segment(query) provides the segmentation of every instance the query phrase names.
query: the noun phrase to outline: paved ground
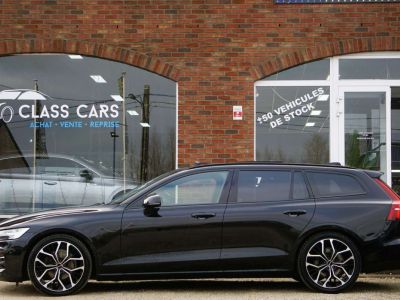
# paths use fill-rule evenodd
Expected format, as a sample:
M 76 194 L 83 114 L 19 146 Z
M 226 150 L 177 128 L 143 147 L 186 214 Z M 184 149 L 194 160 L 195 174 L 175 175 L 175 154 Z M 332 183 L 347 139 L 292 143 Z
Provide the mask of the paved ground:
M 128 282 L 115 283 L 109 282 L 90 282 L 80 294 L 64 298 L 70 300 L 80 299 L 84 300 L 93 299 L 97 300 L 108 299 L 116 299 L 120 300 L 129 299 L 140 300 L 144 299 L 155 300 L 180 299 L 189 300 L 204 299 L 208 300 L 219 299 L 233 300 L 278 299 L 315 299 L 319 300 L 328 299 L 342 300 L 361 299 L 400 299 L 400 277 L 361 277 L 353 289 L 349 292 L 337 295 L 326 295 L 314 293 L 305 288 L 302 284 L 289 279 L 276 279 L 226 280 L 184 280 L 176 281 Z M 0 282 L 0 299 L 49 299 L 49 297 L 44 297 L 36 291 L 30 283 L 24 283 L 17 287 L 13 284 Z

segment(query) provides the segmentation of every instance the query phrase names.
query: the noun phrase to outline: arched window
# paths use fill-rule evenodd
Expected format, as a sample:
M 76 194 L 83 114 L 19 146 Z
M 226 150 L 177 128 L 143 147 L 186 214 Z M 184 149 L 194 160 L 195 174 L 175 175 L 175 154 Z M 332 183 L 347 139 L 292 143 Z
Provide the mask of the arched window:
M 176 83 L 159 75 L 122 63 L 87 56 L 60 54 L 31 54 L 0 57 L 0 190 L 0 214 L 19 214 L 41 209 L 72 205 L 91 204 L 98 202 L 109 202 L 127 189 L 131 189 L 142 182 L 175 168 L 176 138 Z

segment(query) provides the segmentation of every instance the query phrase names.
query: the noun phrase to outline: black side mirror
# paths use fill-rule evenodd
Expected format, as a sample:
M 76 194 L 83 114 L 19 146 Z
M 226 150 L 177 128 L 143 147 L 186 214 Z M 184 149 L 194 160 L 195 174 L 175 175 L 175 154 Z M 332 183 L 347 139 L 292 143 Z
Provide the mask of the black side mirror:
M 82 177 L 87 179 L 85 180 L 91 180 L 93 179 L 93 175 L 92 172 L 86 169 L 82 170 L 81 170 L 79 174 Z
M 156 208 L 161 206 L 161 197 L 158 195 L 151 195 L 145 199 L 143 203 L 143 207 L 148 208 Z

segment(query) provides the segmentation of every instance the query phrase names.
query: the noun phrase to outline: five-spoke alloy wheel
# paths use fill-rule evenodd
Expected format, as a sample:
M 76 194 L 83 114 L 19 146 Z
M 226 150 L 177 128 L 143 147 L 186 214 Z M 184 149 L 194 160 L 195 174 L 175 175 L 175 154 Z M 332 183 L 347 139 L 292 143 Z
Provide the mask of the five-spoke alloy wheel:
M 315 290 L 327 293 L 337 293 L 352 286 L 358 277 L 361 267 L 361 258 L 356 246 L 350 239 L 343 235 L 336 233 L 323 233 L 314 236 L 307 240 L 300 249 L 297 267 L 302 281 L 309 287 Z
M 28 259 L 28 270 L 29 276 L 32 282 L 37 289 L 42 292 L 51 295 L 68 295 L 79 291 L 86 285 L 91 273 L 91 257 L 85 245 L 80 241 L 72 236 L 64 235 L 54 235 L 40 241 L 33 249 Z

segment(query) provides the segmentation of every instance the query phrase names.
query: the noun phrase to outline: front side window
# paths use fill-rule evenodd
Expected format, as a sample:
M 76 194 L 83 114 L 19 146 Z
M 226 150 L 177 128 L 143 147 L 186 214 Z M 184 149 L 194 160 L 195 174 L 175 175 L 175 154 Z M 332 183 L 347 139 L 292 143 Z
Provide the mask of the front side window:
M 237 197 L 237 202 L 255 202 L 278 201 L 290 200 L 291 171 L 241 171 L 239 175 Z
M 220 202 L 221 195 L 228 176 L 229 171 L 224 171 L 222 172 L 210 172 L 192 175 L 184 177 L 169 183 L 154 191 L 154 194 L 158 194 L 162 200 L 162 206 L 186 205 L 205 204 L 215 204 Z
M 309 172 L 308 176 L 310 180 L 313 191 L 320 197 L 328 197 L 341 196 L 362 194 L 366 192 L 365 191 L 357 180 L 352 176 L 343 174 L 331 173 L 313 172 Z

